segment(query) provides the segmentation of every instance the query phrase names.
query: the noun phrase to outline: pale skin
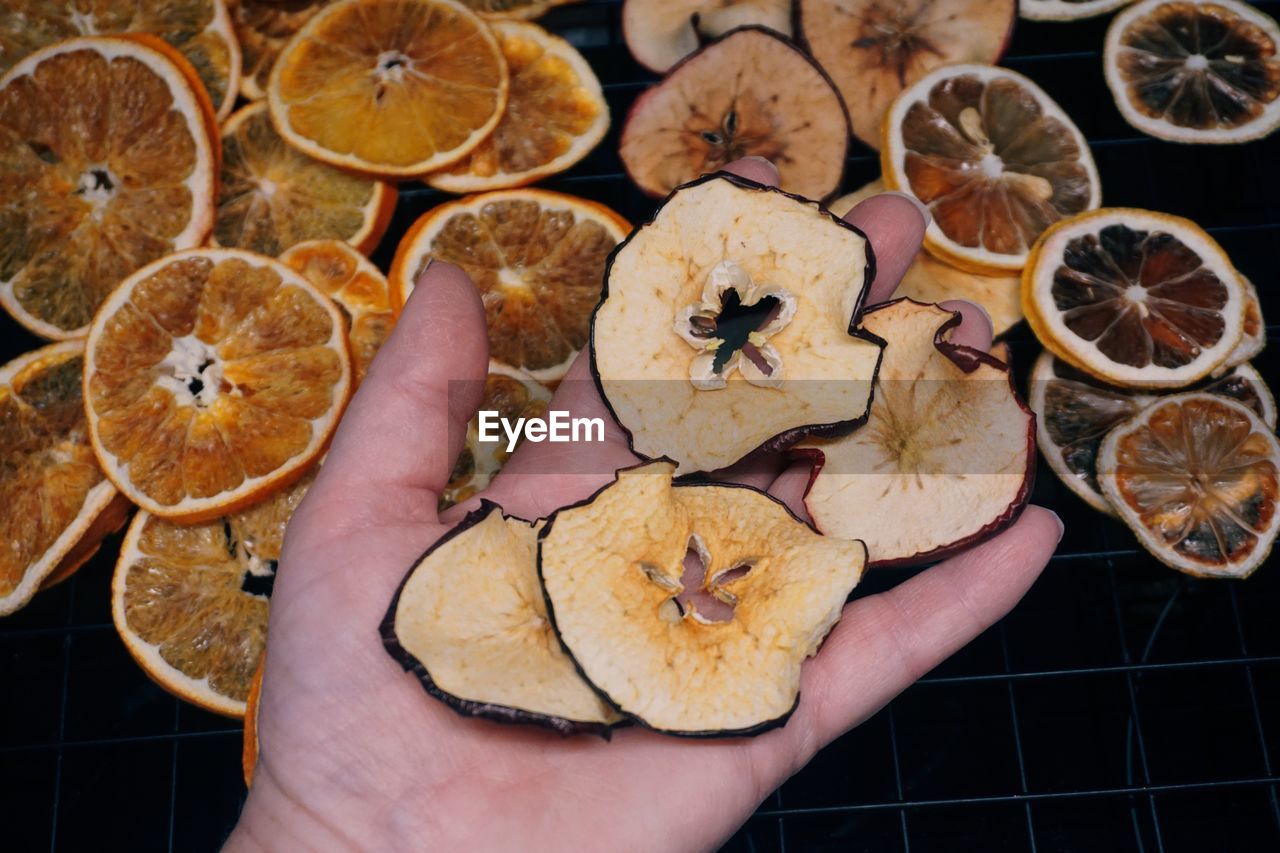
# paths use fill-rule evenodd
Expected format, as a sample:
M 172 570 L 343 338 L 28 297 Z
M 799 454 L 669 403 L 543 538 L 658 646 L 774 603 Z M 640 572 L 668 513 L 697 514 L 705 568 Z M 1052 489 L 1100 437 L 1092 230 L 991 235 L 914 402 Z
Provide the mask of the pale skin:
M 437 262 L 426 272 L 343 420 L 321 473 L 289 527 L 274 592 L 259 726 L 260 756 L 252 789 L 227 850 L 518 849 L 705 850 L 728 838 L 764 798 L 825 745 L 859 723 L 1010 610 L 1040 574 L 1061 537 L 1061 522 L 1049 511 L 1032 505 L 1003 533 L 884 592 L 849 603 L 819 655 L 804 665 L 799 707 L 786 725 L 755 738 L 693 741 L 658 735 L 637 726 L 618 731 L 610 742 L 461 717 L 429 696 L 383 649 L 377 626 L 408 567 L 468 506 L 437 515 L 437 495 L 446 483 L 467 422 L 480 402 L 449 391 L 451 381 L 466 380 L 478 393 L 488 365 L 484 315 L 475 289 L 459 269 Z M 637 461 L 587 380 L 586 354 L 578 359 L 552 405 L 577 417 L 603 416 L 611 426 L 602 445 L 524 444 L 486 494 L 512 514 L 532 519 L 587 496 L 611 478 L 605 472 Z M 926 220 L 910 201 L 887 194 L 866 200 L 845 217 L 869 235 L 879 264 L 871 302 L 889 298 L 920 244 Z M 726 475 L 758 486 L 798 508 L 806 472 L 766 459 L 745 463 Z M 991 342 L 991 326 L 977 306 L 959 303 L 964 319 L 952 339 L 985 349 Z M 761 183 L 777 183 L 776 171 L 765 161 L 743 160 L 727 168 Z

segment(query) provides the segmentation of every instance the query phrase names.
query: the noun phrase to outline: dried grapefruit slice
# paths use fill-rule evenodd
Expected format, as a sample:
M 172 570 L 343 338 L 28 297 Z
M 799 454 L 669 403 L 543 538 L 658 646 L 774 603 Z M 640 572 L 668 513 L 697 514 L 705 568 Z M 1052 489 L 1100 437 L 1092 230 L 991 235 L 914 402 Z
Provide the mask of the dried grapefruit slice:
M 1161 398 L 1130 420 L 1112 430 L 1103 441 L 1098 455 L 1098 480 L 1105 495 L 1145 548 L 1168 566 L 1199 577 L 1247 578 L 1266 558 L 1280 528 L 1280 445 L 1271 429 L 1251 409 L 1234 401 L 1203 393 L 1190 393 Z
M 95 452 L 107 475 L 136 503 L 156 515 L 189 522 L 209 519 L 251 504 L 300 476 L 324 449 L 351 392 L 351 365 L 341 313 L 315 286 L 280 262 L 237 249 L 203 249 L 174 254 L 139 270 L 114 291 L 96 317 L 88 335 L 85 369 L 88 422 Z
M 1098 486 L 1096 471 L 1098 449 L 1110 430 L 1157 400 L 1160 395 L 1151 392 L 1106 385 L 1044 351 L 1035 362 L 1029 382 L 1028 403 L 1037 416 L 1037 438 L 1042 454 L 1061 482 L 1095 509 L 1111 514 L 1115 513 Z M 1247 363 L 1228 371 L 1225 376 L 1199 384 L 1195 390 L 1233 399 L 1250 407 L 1273 429 L 1276 424 L 1276 408 L 1271 393 L 1256 370 Z
M 1085 138 L 1062 109 L 1028 78 L 1006 69 L 979 65 L 954 65 L 934 70 L 903 91 L 886 116 L 881 154 L 885 185 L 914 195 L 928 205 L 934 217 L 925 234 L 925 248 L 940 259 L 974 272 L 997 273 L 1021 270 L 1036 239 L 1053 222 L 1099 205 L 1101 184 Z
M 192 66 L 209 95 L 220 120 L 232 111 L 239 81 L 241 56 L 224 0 L 132 0 L 128 2 L 72 2 L 68 0 L 11 0 L 0 6 L 0 72 L 4 72 L 28 54 L 66 39 L 103 34 L 144 33 L 158 36 L 178 51 Z
M 206 95 L 165 52 L 173 50 L 156 38 L 111 36 L 73 39 L 33 53 L 13 66 L 0 80 L 0 240 L 0 304 L 24 326 L 42 337 L 61 339 L 83 336 L 96 309 L 122 278 L 159 256 L 202 243 L 212 223 L 217 166 L 212 112 Z
M 281 48 L 300 28 L 326 4 L 326 0 L 281 4 L 272 0 L 234 0 L 229 5 L 230 15 L 242 57 L 242 69 L 239 80 L 240 94 L 248 100 L 258 100 L 266 97 L 266 89 L 271 69 Z
M 0 538 L 6 545 L 0 552 L 0 617 L 22 608 L 41 587 L 71 574 L 96 551 L 102 539 L 125 521 L 128 504 L 101 472 L 88 440 L 81 391 L 83 344 L 77 340 L 44 346 L 0 367 L 0 506 L 4 507 Z
M 737 29 L 688 57 L 634 103 L 623 129 L 619 152 L 628 173 L 643 192 L 663 197 L 676 187 L 748 154 L 768 158 L 778 166 L 781 189 L 814 199 L 828 198 L 840 185 L 848 143 L 848 125 L 843 103 L 823 69 L 783 37 L 757 26 Z
M 705 41 L 717 38 L 740 26 L 759 25 L 789 38 L 792 34 L 792 0 L 626 0 L 622 12 L 622 24 L 625 41 L 636 61 L 652 71 L 661 74 L 698 49 Z
M 1179 388 L 1202 378 L 1224 363 L 1243 335 L 1245 288 L 1220 246 L 1196 224 L 1176 216 L 1135 209 L 1110 208 L 1086 213 L 1051 227 L 1036 245 L 1022 279 L 1022 302 L 1029 324 L 1044 346 L 1062 359 L 1104 381 L 1124 386 Z
M 631 228 L 621 216 L 598 203 L 546 190 L 526 189 L 487 193 L 447 203 L 427 212 L 409 229 L 399 245 L 389 275 L 394 303 L 401 307 L 429 261 L 435 257 L 465 269 L 479 290 L 486 307 L 491 357 L 524 370 L 541 382 L 554 382 L 563 376 L 574 356 L 587 340 L 591 312 L 599 298 L 607 256 Z
M 883 116 L 899 93 L 936 67 L 956 63 L 994 64 L 1004 52 L 1012 32 L 1017 0 L 904 0 L 888 3 L 883 0 L 799 0 L 797 7 L 800 32 L 812 55 L 830 74 L 848 107 L 853 134 L 873 148 L 880 147 Z
M 142 510 L 136 515 L 123 542 L 112 580 L 112 613 L 116 629 L 132 656 L 148 675 L 169 692 L 213 712 L 242 719 L 254 676 L 265 647 L 269 599 L 287 523 L 315 477 L 310 474 L 251 508 L 200 524 L 180 525 Z
M 309 157 L 286 144 L 272 126 L 264 103 L 253 103 L 234 113 L 222 127 L 222 167 L 217 214 L 212 236 L 215 245 L 240 248 L 275 257 L 294 244 L 307 240 L 334 239 L 347 241 L 365 253 L 375 247 L 388 226 L 397 198 L 395 187 L 387 182 L 355 175 Z
M 1120 112 L 1131 125 L 1150 136 L 1177 142 L 1208 144 L 1236 143 L 1266 136 L 1280 125 L 1280 28 L 1272 18 L 1246 4 L 1232 0 L 1185 2 L 1178 0 L 1145 0 L 1119 14 L 1109 28 L 1103 52 L 1106 79 Z
M 599 82 L 586 60 L 569 43 L 534 24 L 515 21 L 496 21 L 490 26 L 498 39 L 510 73 L 510 90 L 505 112 L 491 135 L 459 163 L 425 178 L 430 185 L 449 192 L 464 193 L 522 186 L 566 170 L 586 156 L 602 140 L 610 125 L 609 110 Z
M 334 240 L 318 240 L 296 244 L 280 256 L 281 261 L 301 274 L 335 302 L 345 316 L 353 364 L 353 378 L 357 385 L 362 381 L 374 356 L 390 333 L 394 320 L 387 280 L 380 270 L 347 243 Z
M 463 502 L 486 488 L 510 456 L 505 447 L 505 441 L 497 443 L 479 441 L 479 423 L 477 414 L 468 424 L 465 444 L 456 462 L 450 480 L 438 499 L 440 511 Z M 525 372 L 491 359 L 480 411 L 496 411 L 504 418 L 513 423 L 519 418 L 545 418 L 552 393 L 548 388 L 535 380 Z
M 1077 20 L 1101 15 L 1133 2 L 1133 0 L 1019 0 L 1019 13 L 1022 18 L 1030 20 L 1057 21 Z
M 502 116 L 508 96 L 509 75 L 497 39 L 486 24 L 456 0 L 338 0 L 307 21 L 280 51 L 268 81 L 268 101 L 273 123 L 288 142 L 309 155 L 329 163 L 367 173 L 395 176 L 419 175 L 449 166 L 469 154 L 493 131 Z

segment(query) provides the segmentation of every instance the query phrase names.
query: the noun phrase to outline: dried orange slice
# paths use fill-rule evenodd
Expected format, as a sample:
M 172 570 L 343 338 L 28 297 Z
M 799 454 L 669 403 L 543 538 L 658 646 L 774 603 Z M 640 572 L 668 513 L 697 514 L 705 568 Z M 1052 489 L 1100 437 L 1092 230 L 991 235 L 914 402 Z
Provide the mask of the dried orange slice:
M 241 56 L 224 0 L 134 0 L 114 3 L 61 0 L 11 0 L 0 6 L 0 72 L 6 71 L 22 58 L 37 50 L 67 39 L 101 34 L 144 33 L 158 36 L 178 51 L 192 66 L 209 95 L 220 120 L 232 111 L 239 83 Z
M 1063 21 L 1082 19 L 1101 15 L 1133 2 L 1133 0 L 1019 0 L 1019 13 L 1022 18 L 1030 20 Z
M 112 612 L 117 631 L 139 666 L 164 689 L 210 711 L 237 718 L 243 717 L 254 675 L 265 647 L 269 601 L 286 525 L 315 477 L 312 473 L 251 508 L 201 524 L 181 525 L 140 510 L 128 529 L 112 580 Z
M 1236 402 L 1200 392 L 1164 397 L 1112 431 L 1100 445 L 1097 476 L 1102 490 L 1143 546 L 1162 562 L 1180 571 L 1200 577 L 1244 578 L 1264 562 L 1280 528 L 1280 446 L 1273 432 L 1251 409 Z
M 495 21 L 491 26 L 500 43 L 510 73 L 510 90 L 505 112 L 491 135 L 458 164 L 425 178 L 430 185 L 449 192 L 464 193 L 522 186 L 566 170 L 584 157 L 602 140 L 610 125 L 609 110 L 598 79 L 584 58 L 567 42 L 534 24 L 515 21 Z
M 245 706 L 243 740 L 241 761 L 243 777 L 246 788 L 251 788 L 260 749 L 258 736 L 261 695 L 265 664 L 265 652 L 260 660 L 251 682 Z
M 271 124 L 265 104 L 253 103 L 234 113 L 222 128 L 223 159 L 216 220 L 212 234 L 215 245 L 241 248 L 273 256 L 299 242 L 316 239 L 345 240 L 364 252 L 374 249 L 385 231 L 395 207 L 397 192 L 391 183 L 355 175 L 311 158 L 286 144 Z
M 485 18 L 495 20 L 523 19 L 527 20 L 539 17 L 555 6 L 581 2 L 581 0 L 460 0 L 463 4 Z
M 615 212 L 598 203 L 546 190 L 524 189 L 481 194 L 441 205 L 423 215 L 407 232 L 396 252 L 389 276 L 394 304 L 402 306 L 428 262 L 435 257 L 465 269 L 481 293 L 487 317 L 491 357 L 528 372 L 540 382 L 557 382 L 588 338 L 590 315 L 599 299 L 607 256 L 629 231 L 631 226 Z
M 232 0 L 229 4 L 232 23 L 242 56 L 242 68 L 239 80 L 240 94 L 248 100 L 258 100 L 266 97 L 266 89 L 271 69 L 282 46 L 318 11 L 326 5 L 326 0 L 281 4 L 272 0 Z
M 479 411 L 498 411 L 501 417 L 513 423 L 519 418 L 545 418 L 552 394 L 550 390 L 523 371 L 491 360 Z M 439 499 L 439 511 L 461 503 L 486 488 L 511 455 L 506 449 L 506 442 L 478 442 L 478 414 L 468 424 L 465 444 L 456 462 L 450 479 Z
M 1061 482 L 1095 509 L 1110 514 L 1114 512 L 1098 486 L 1096 469 L 1099 446 L 1110 430 L 1157 400 L 1157 393 L 1106 385 L 1044 351 L 1036 361 L 1030 376 L 1028 402 L 1037 417 L 1037 438 L 1042 454 Z M 1249 364 L 1241 364 L 1222 377 L 1198 384 L 1194 390 L 1229 398 L 1250 406 L 1271 429 L 1276 426 L 1276 407 L 1271 393 L 1257 371 Z
M 296 244 L 280 256 L 281 261 L 301 274 L 336 303 L 347 319 L 348 335 L 353 364 L 353 373 L 356 384 L 362 381 L 374 356 L 390 333 L 394 320 L 387 280 L 378 268 L 348 244 L 334 240 L 319 240 Z
M 42 337 L 61 339 L 83 336 L 96 309 L 122 278 L 159 256 L 202 243 L 212 223 L 217 168 L 212 113 L 206 94 L 161 50 L 173 52 L 163 42 L 121 37 L 96 37 L 69 40 L 33 53 L 12 67 L 0 80 L 0 241 L 0 304 L 24 326 Z
M 273 123 L 288 142 L 316 159 L 363 172 L 395 176 L 420 175 L 452 165 L 475 149 L 496 127 L 507 103 L 509 77 L 497 39 L 484 22 L 456 0 L 341 0 L 317 12 L 282 48 L 269 77 L 268 98 Z
M 979 65 L 954 65 L 935 70 L 904 90 L 886 116 L 881 154 L 884 181 L 889 188 L 911 193 L 929 206 L 934 219 L 926 231 L 924 247 L 941 260 L 974 272 L 997 273 L 1021 270 L 1034 240 L 1053 222 L 1099 205 L 1101 196 L 1097 171 L 1085 139 L 1062 109 L 1028 78 L 1006 69 Z
M 1119 14 L 1108 29 L 1104 51 L 1104 66 L 1107 82 L 1120 112 L 1131 125 L 1150 136 L 1177 142 L 1205 144 L 1237 143 L 1265 136 L 1280 126 L 1280 26 L 1269 16 L 1237 0 L 1190 2 L 1179 0 L 1145 0 Z
M 1042 343 L 1058 357 L 1104 381 L 1124 386 L 1180 388 L 1204 377 L 1224 363 L 1243 335 L 1245 288 L 1219 244 L 1194 223 L 1178 217 L 1136 209 L 1110 208 L 1082 214 L 1050 228 L 1036 245 L 1022 279 L 1022 302 L 1029 324 Z
M 125 519 L 128 506 L 101 472 L 88 440 L 81 394 L 83 344 L 77 340 L 44 346 L 0 367 L 0 506 L 4 507 L 0 531 L 5 547 L 0 549 L 0 617 L 22 608 L 43 585 L 70 575 L 96 551 L 103 537 L 118 528 Z
M 209 519 L 251 504 L 300 476 L 324 449 L 351 392 L 351 364 L 341 314 L 328 298 L 299 274 L 277 261 L 235 249 L 203 249 L 174 254 L 139 270 L 114 291 L 96 317 L 88 336 L 85 366 L 86 406 L 94 451 L 107 474 L 126 495 L 153 514 L 189 523 Z

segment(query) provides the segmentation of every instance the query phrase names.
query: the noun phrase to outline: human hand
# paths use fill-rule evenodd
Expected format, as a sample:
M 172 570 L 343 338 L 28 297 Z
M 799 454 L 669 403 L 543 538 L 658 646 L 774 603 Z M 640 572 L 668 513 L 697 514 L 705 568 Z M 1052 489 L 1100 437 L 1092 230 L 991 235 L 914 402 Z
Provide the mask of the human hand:
M 378 625 L 404 572 L 464 508 L 437 515 L 437 495 L 447 481 L 467 423 L 477 407 L 487 368 L 486 321 L 475 289 L 460 269 L 437 263 L 427 271 L 343 420 L 324 467 L 289 527 L 273 595 L 269 645 L 259 718 L 260 755 L 252 790 L 228 849 L 546 849 L 706 849 L 727 838 L 763 798 L 826 744 L 860 722 L 1007 612 L 1037 577 L 1062 535 L 1056 515 L 1032 506 L 1004 533 L 889 590 L 848 604 L 820 653 L 804 665 L 799 707 L 785 726 L 750 739 L 686 741 L 633 727 L 616 731 L 611 742 L 461 717 L 432 698 L 385 653 Z M 551 405 L 576 417 L 601 417 L 609 424 L 603 444 L 523 444 L 484 496 L 514 515 L 532 519 L 591 494 L 636 459 L 596 393 L 583 356 L 577 360 Z M 920 245 L 925 223 L 912 202 L 889 195 L 866 200 L 846 217 L 869 236 L 878 259 L 870 303 L 889 298 Z M 729 473 L 796 505 L 807 475 L 768 458 L 751 460 Z M 991 329 L 976 306 L 957 305 L 965 317 L 952 339 L 986 349 Z M 761 161 L 739 161 L 728 168 L 753 180 L 776 184 L 776 171 Z

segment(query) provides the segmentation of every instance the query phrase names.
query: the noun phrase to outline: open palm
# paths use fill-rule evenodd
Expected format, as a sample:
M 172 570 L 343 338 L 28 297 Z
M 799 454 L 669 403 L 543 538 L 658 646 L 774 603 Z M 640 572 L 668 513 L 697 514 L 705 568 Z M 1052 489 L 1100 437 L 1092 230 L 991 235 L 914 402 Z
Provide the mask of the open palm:
M 437 263 L 426 272 L 341 425 L 323 469 L 289 528 L 273 597 L 268 654 L 259 720 L 260 754 L 255 781 L 229 848 L 310 849 L 562 849 L 673 850 L 710 848 L 730 835 L 764 797 L 830 741 L 866 718 L 1009 610 L 1037 577 L 1062 534 L 1054 514 L 1032 506 L 1004 533 L 879 595 L 850 603 L 818 656 L 805 664 L 800 705 L 786 726 L 751 739 L 692 741 L 663 736 L 635 727 L 617 731 L 611 742 L 461 717 L 433 699 L 384 652 L 377 630 L 395 589 L 411 564 L 456 518 L 437 515 L 437 502 L 478 401 L 488 363 L 484 314 L 475 289 L 460 269 Z M 590 494 L 612 478 L 611 471 L 636 461 L 588 380 L 585 355 L 577 360 L 551 407 L 611 424 L 603 444 L 524 444 L 485 495 L 515 515 L 533 519 Z M 890 296 L 919 245 L 925 224 L 913 204 L 897 196 L 880 196 L 862 203 L 847 218 L 869 235 L 879 264 L 871 302 Z M 795 505 L 806 477 L 766 458 L 732 473 Z M 990 326 L 970 305 L 954 334 L 971 345 L 990 346 Z M 772 184 L 777 175 L 767 163 L 740 161 L 729 168 L 745 177 Z

